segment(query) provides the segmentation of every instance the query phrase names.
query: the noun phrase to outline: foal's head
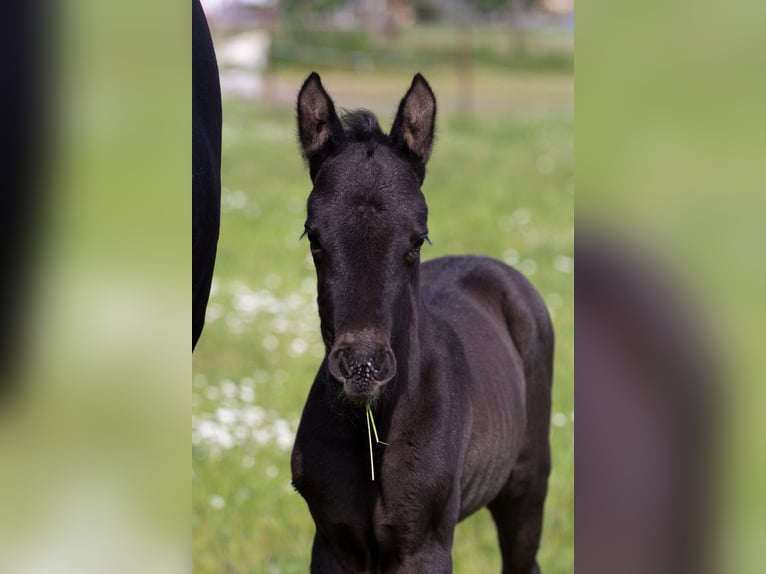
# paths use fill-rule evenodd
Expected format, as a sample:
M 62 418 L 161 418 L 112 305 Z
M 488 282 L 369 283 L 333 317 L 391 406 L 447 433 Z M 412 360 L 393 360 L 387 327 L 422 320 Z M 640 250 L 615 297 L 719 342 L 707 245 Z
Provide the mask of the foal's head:
M 391 341 L 406 342 L 417 296 L 419 251 L 427 237 L 427 207 L 421 188 L 433 140 L 436 103 L 430 87 L 419 73 L 401 102 L 389 136 L 382 132 L 375 117 L 368 111 L 356 111 L 339 118 L 332 101 L 316 73 L 311 73 L 300 91 L 297 106 L 299 134 L 302 151 L 309 165 L 313 188 L 309 197 L 305 228 L 317 272 L 319 311 L 323 337 L 328 353 L 328 368 L 333 378 L 341 385 L 344 397 L 353 402 L 363 402 L 375 397 L 397 372 L 397 363 Z

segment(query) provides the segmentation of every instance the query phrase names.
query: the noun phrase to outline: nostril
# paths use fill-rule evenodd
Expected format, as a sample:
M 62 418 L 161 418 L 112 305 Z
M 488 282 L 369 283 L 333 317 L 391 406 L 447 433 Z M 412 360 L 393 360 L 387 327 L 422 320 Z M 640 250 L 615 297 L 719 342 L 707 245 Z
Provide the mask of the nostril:
M 393 378 L 396 371 L 396 361 L 392 351 L 387 349 L 377 357 L 376 362 L 378 366 L 374 369 L 373 376 L 379 382 L 386 382 Z
M 352 370 L 349 364 L 347 349 L 340 348 L 332 351 L 328 359 L 329 369 L 332 375 L 337 379 L 341 381 L 350 377 L 352 373 Z
M 347 353 L 343 350 L 339 350 L 337 354 L 337 358 L 339 371 L 344 377 L 349 377 L 352 372 L 351 368 L 348 362 L 348 358 Z

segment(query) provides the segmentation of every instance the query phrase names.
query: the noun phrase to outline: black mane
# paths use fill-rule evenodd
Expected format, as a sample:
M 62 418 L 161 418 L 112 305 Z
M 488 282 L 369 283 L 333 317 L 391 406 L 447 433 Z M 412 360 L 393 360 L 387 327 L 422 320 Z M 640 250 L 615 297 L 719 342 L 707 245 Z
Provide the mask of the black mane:
M 349 111 L 345 111 L 341 119 L 346 137 L 348 141 L 359 142 L 375 141 L 381 143 L 386 141 L 387 137 L 380 128 L 377 118 L 371 111 L 364 109 Z

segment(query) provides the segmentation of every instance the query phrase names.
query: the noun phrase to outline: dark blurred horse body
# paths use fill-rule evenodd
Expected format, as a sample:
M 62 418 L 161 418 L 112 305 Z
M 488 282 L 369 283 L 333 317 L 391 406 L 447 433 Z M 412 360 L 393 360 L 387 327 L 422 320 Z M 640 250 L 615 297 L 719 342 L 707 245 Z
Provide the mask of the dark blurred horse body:
M 451 573 L 451 551 L 456 522 L 487 505 L 497 525 L 505 573 L 528 574 L 540 571 L 536 563 L 550 463 L 549 428 L 553 333 L 545 305 L 530 283 L 518 272 L 499 262 L 483 257 L 444 257 L 420 265 L 420 248 L 427 239 L 427 207 L 420 189 L 433 142 L 436 101 L 427 82 L 418 74 L 402 101 L 389 136 L 382 133 L 373 115 L 365 111 L 347 114 L 341 122 L 316 73 L 305 81 L 298 99 L 299 135 L 314 186 L 308 201 L 306 228 L 317 272 L 319 315 L 327 353 L 308 396 L 292 456 L 293 483 L 307 502 L 316 526 L 311 568 L 313 573 L 370 572 Z M 380 439 L 371 452 L 365 415 L 366 404 L 371 405 Z
M 222 119 L 220 85 L 215 53 L 207 21 L 199 0 L 192 0 L 192 190 L 193 196 L 192 207 L 193 305 L 192 324 L 194 349 L 204 326 L 205 312 L 212 281 L 220 223 L 220 199 L 221 139 Z

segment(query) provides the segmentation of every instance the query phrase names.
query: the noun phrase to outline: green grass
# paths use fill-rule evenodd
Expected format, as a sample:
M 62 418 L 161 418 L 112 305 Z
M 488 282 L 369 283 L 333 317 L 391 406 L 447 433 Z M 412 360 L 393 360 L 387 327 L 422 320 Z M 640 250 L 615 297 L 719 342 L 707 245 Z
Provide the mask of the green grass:
M 310 181 L 298 153 L 291 110 L 231 102 L 224 109 L 223 213 L 214 291 L 209 306 L 208 323 L 194 355 L 193 410 L 193 565 L 196 573 L 307 572 L 314 527 L 303 499 L 290 488 L 289 456 L 292 436 L 322 353 L 315 304 L 314 274 L 305 241 L 299 242 Z M 562 426 L 552 426 L 553 465 L 539 560 L 545 574 L 561 574 L 573 572 L 573 276 L 570 269 L 573 252 L 573 139 L 571 114 L 514 114 L 508 112 L 467 117 L 446 113 L 439 118 L 438 138 L 424 187 L 429 206 L 429 228 L 433 245 L 423 249 L 425 259 L 453 252 L 485 254 L 516 263 L 540 290 L 552 313 L 557 337 L 553 410 Z M 493 522 L 483 510 L 458 526 L 453 554 L 455 573 L 499 572 L 500 561 Z M 377 110 L 387 126 L 397 101 L 393 100 Z M 336 96 L 337 105 L 354 107 L 355 99 Z M 397 92 L 403 92 L 410 78 L 399 78 Z M 365 78 L 356 78 L 358 85 L 370 85 Z M 325 85 L 334 93 L 332 80 Z

